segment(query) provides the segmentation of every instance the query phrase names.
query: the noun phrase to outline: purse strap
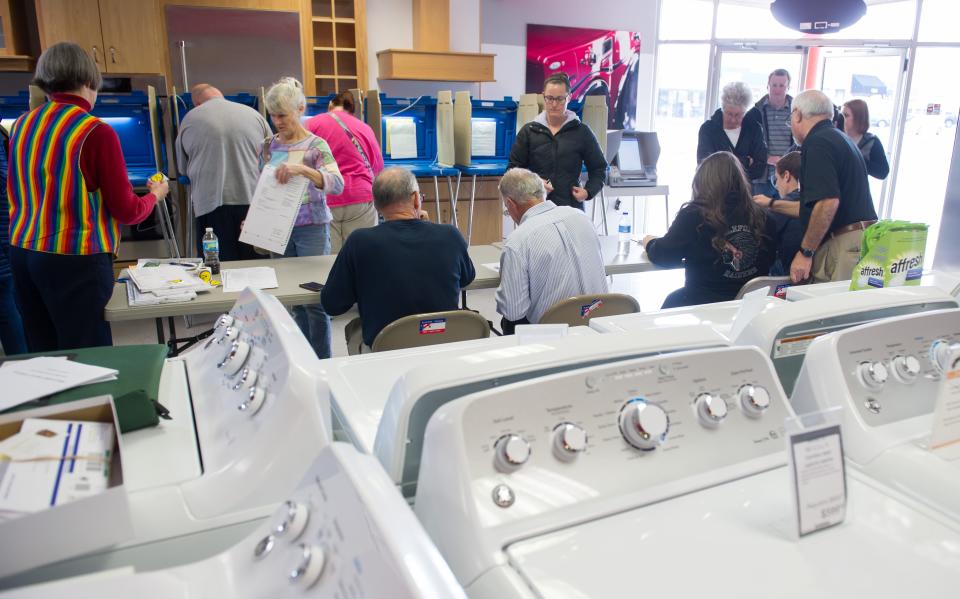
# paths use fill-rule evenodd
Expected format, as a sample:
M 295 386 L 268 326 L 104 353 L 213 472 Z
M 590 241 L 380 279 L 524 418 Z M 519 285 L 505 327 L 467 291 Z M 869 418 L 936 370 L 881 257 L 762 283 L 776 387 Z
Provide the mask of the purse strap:
M 373 178 L 374 175 L 373 168 L 367 156 L 358 140 L 354 134 L 334 112 L 328 112 L 327 114 L 331 116 L 340 126 L 358 151 L 365 165 Z

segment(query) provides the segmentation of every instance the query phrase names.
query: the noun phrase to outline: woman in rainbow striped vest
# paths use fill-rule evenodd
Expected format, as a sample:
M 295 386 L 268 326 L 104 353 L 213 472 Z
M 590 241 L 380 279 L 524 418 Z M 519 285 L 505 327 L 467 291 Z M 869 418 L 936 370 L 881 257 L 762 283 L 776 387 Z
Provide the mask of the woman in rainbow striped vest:
M 28 348 L 30 352 L 108 345 L 112 345 L 111 331 L 102 314 L 113 290 L 113 257 L 119 245 L 119 224 L 138 224 L 150 214 L 157 200 L 168 193 L 168 183 L 147 183 L 151 192 L 140 198 L 134 193 L 127 174 L 118 136 L 111 127 L 88 113 L 95 103 L 102 78 L 94 61 L 75 43 L 58 43 L 46 50 L 38 60 L 34 83 L 46 92 L 50 101 L 20 117 L 12 127 L 10 140 L 8 190 L 10 205 L 10 259 L 17 299 L 26 332 Z

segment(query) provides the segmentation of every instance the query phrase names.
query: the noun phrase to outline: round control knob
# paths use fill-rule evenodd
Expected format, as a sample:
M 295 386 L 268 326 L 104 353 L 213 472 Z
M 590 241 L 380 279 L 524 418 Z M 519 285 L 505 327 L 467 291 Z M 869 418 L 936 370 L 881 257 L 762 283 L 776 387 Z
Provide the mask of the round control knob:
M 306 544 L 300 544 L 297 560 L 293 567 L 289 570 L 288 579 L 294 585 L 302 589 L 307 589 L 314 585 L 323 573 L 326 562 L 326 556 L 325 552 L 322 548 Z
M 770 405 L 770 394 L 763 386 L 747 384 L 742 386 L 738 391 L 739 400 L 743 409 L 744 413 L 753 418 L 760 418 Z
M 695 399 L 695 403 L 698 417 L 703 425 L 709 428 L 716 428 L 723 420 L 727 415 L 727 406 L 725 401 L 720 397 L 715 396 L 709 393 L 702 393 Z
M 863 362 L 858 367 L 858 371 L 862 383 L 867 387 L 871 389 L 879 389 L 886 381 L 888 377 L 888 369 L 880 362 Z
M 238 372 L 249 355 L 250 349 L 250 345 L 244 341 L 234 341 L 230 346 L 223 359 L 217 366 L 224 371 L 227 375 L 231 376 Z
M 210 347 L 214 343 L 220 343 L 221 340 L 226 328 L 231 327 L 235 321 L 234 317 L 229 314 L 222 314 L 216 321 L 210 337 L 204 346 L 205 349 Z
M 275 519 L 275 523 L 272 528 L 272 532 L 275 536 L 284 538 L 292 542 L 298 538 L 304 531 L 309 521 L 309 511 L 306 505 L 289 500 L 282 504 Z
M 638 449 L 645 450 L 652 450 L 665 441 L 669 430 L 669 419 L 663 408 L 639 398 L 626 403 L 621 410 L 619 418 L 619 426 L 623 437 L 629 444 Z
M 931 344 L 930 353 L 930 359 L 938 373 L 944 373 L 950 366 L 949 362 L 951 350 L 951 344 L 946 340 L 942 339 L 938 339 Z
M 572 461 L 582 452 L 586 449 L 587 443 L 587 435 L 585 430 L 576 424 L 567 422 L 557 425 L 554 429 L 554 438 L 553 451 L 555 456 L 562 461 L 568 462 Z
M 221 335 L 217 338 L 217 343 L 222 345 L 224 344 L 228 345 L 239 338 L 239 328 L 235 326 L 228 326 L 223 329 Z
M 258 377 L 258 371 L 250 368 L 243 368 L 239 378 L 232 388 L 232 390 L 236 391 L 242 388 L 249 389 L 254 385 Z
M 911 383 L 920 375 L 921 366 L 920 362 L 914 355 L 898 355 L 892 360 L 893 370 L 896 377 L 903 383 Z
M 238 406 L 238 410 L 252 416 L 257 413 L 262 406 L 266 397 L 266 393 L 264 389 L 259 387 L 253 387 L 249 392 L 247 398 Z
M 495 466 L 498 471 L 506 473 L 513 472 L 524 464 L 528 460 L 531 453 L 531 449 L 529 443 L 517 434 L 506 434 L 499 438 L 494 445 L 495 453 Z

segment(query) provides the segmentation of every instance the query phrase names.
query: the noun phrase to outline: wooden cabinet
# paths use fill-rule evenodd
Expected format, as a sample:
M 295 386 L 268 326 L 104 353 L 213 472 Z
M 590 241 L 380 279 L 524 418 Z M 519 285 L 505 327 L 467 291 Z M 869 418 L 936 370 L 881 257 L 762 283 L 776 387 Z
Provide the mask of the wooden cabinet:
M 311 27 L 308 38 L 303 41 L 312 47 L 312 69 L 313 83 L 312 93 L 316 95 L 326 95 L 350 89 L 367 89 L 367 70 L 365 12 L 365 0 L 311 0 Z M 305 65 L 308 73 L 310 73 L 309 65 Z
M 159 13 L 158 0 L 35 0 L 41 45 L 44 50 L 57 42 L 70 41 L 77 43 L 89 53 L 104 73 L 163 73 L 163 45 L 160 38 Z

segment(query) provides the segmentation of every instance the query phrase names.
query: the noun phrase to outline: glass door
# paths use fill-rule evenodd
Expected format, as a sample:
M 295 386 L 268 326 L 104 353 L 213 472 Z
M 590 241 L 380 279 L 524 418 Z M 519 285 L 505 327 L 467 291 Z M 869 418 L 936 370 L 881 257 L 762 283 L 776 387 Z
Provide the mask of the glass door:
M 808 67 L 806 80 L 829 96 L 839 109 L 847 101 L 857 98 L 866 101 L 869 113 L 869 132 L 875 134 L 884 147 L 889 163 L 893 164 L 891 150 L 894 146 L 895 132 L 899 125 L 900 103 L 900 93 L 904 83 L 904 74 L 906 63 L 905 48 L 878 48 L 862 47 L 811 47 L 808 51 Z M 878 214 L 882 216 L 889 203 L 891 175 L 884 180 L 868 177 L 872 197 Z
M 790 73 L 791 79 L 788 93 L 794 97 L 800 90 L 803 55 L 802 51 L 792 47 L 775 48 L 765 47 L 760 48 L 754 44 L 731 44 L 719 46 L 714 71 L 715 79 L 711 88 L 710 108 L 706 114 L 707 119 L 719 105 L 719 96 L 723 86 L 730 82 L 741 81 L 749 86 L 753 94 L 754 104 L 766 95 L 769 76 L 775 69 L 785 69 Z

